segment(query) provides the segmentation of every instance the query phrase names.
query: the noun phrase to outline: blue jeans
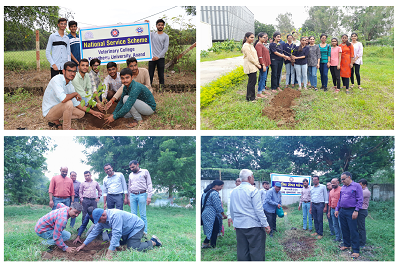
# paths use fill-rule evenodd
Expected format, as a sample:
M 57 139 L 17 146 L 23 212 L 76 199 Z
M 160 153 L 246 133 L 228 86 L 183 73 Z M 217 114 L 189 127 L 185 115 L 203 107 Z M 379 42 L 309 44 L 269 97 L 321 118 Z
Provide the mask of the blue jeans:
M 349 247 L 351 246 L 353 253 L 359 253 L 359 234 L 357 224 L 357 219 L 352 220 L 352 215 L 355 209 L 356 208 L 340 208 L 339 213 L 340 223 L 342 231 L 343 237 L 343 242 L 345 247 Z
M 326 216 L 328 220 L 329 225 L 330 233 L 332 236 L 335 235 L 335 231 L 334 230 L 332 217 L 331 215 L 329 219 L 328 216 L 328 212 L 327 210 Z
M 77 218 L 71 218 L 70 223 L 70 227 L 74 227 L 76 219 Z M 75 197 L 74 200 L 74 202 L 78 202 L 79 204 L 79 197 Z
M 323 87 L 327 87 L 328 81 L 328 70 L 327 63 L 320 63 L 320 66 L 319 71 L 320 69 L 321 82 Z
M 302 82 L 305 89 L 307 85 L 307 64 L 301 65 L 299 65 L 295 64 L 294 66 L 296 75 L 296 79 L 297 79 L 299 85 L 299 89 L 301 89 L 301 84 Z
M 55 245 L 56 244 L 53 238 L 53 236 L 54 230 L 51 230 L 44 232 L 40 234 L 38 233 L 36 234 L 40 237 L 45 239 L 46 240 L 42 242 L 42 244 L 53 245 Z M 71 235 L 71 233 L 67 231 L 63 230 L 61 236 L 64 242 L 70 239 Z
M 334 214 L 335 213 L 335 209 L 331 209 L 331 217 L 334 229 L 335 235 L 335 240 L 340 241 L 342 238 L 342 233 L 340 223 L 340 215 L 336 218 Z
M 53 199 L 54 205 L 52 209 L 53 210 L 55 210 L 57 206 L 58 203 L 62 203 L 69 207 L 71 202 L 71 198 L 68 198 L 64 199 L 53 196 Z
M 147 224 L 146 209 L 147 201 L 146 203 L 147 197 L 147 193 L 140 194 L 136 195 L 131 193 L 130 195 L 131 213 L 137 215 L 137 210 L 139 206 L 140 219 L 141 218 L 142 219 L 145 225 L 144 229 L 144 233 L 148 234 L 147 233 Z
M 265 90 L 265 85 L 268 73 L 268 69 L 270 69 L 267 67 L 265 72 L 262 71 L 262 67 L 259 71 L 258 88 L 258 94 L 261 94 L 263 90 L 264 92 Z
M 289 85 L 290 81 L 293 86 L 295 79 L 295 71 L 294 66 L 291 65 L 291 63 L 289 63 L 285 65 L 286 69 L 286 85 Z
M 303 219 L 303 229 L 307 229 L 307 215 L 308 217 L 308 229 L 311 230 L 312 228 L 312 217 L 310 213 L 309 214 L 310 206 L 310 202 L 306 203 L 302 203 Z
M 316 88 L 317 86 L 317 70 L 316 66 L 308 66 L 308 79 L 310 82 L 311 86 Z

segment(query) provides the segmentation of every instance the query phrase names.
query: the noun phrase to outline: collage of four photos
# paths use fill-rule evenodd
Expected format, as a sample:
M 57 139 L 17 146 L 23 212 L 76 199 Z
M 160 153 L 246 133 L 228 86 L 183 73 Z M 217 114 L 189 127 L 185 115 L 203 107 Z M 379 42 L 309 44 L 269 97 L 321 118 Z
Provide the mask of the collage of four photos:
M 71 2 L 53 6 L 4 6 L 3 129 L 3 262 L 91 261 L 185 261 L 193 263 L 247 261 L 301 262 L 306 261 L 338 261 L 347 263 L 370 261 L 395 261 L 395 172 L 394 89 L 394 6 L 226 6 L 168 6 L 163 2 L 141 5 L 139 10 L 110 4 L 106 9 L 88 2 Z

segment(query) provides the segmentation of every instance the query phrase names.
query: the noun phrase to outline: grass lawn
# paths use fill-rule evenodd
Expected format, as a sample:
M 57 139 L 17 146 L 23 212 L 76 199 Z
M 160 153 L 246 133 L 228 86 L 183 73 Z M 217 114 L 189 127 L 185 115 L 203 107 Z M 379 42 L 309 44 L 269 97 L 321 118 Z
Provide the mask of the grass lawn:
M 243 55 L 241 51 L 237 51 L 236 49 L 233 51 L 228 51 L 230 52 L 222 51 L 219 53 L 209 52 L 208 56 L 204 57 L 200 57 L 200 62 L 212 61 L 221 59 L 237 57 L 237 56 L 241 56 Z
M 246 97 L 247 78 L 235 87 L 226 91 L 209 105 L 201 109 L 201 129 L 208 130 L 270 130 L 274 129 L 317 130 L 394 130 L 394 60 L 392 56 L 379 57 L 375 53 L 364 57 L 364 64 L 360 67 L 360 72 L 363 91 L 354 88 L 351 95 L 346 95 L 343 90 L 337 94 L 330 90 L 326 92 L 322 91 L 301 90 L 302 95 L 295 100 L 295 125 L 278 125 L 279 121 L 274 121 L 262 115 L 262 111 L 268 104 L 273 96 L 259 100 L 255 103 L 247 102 Z M 285 70 L 283 70 L 281 88 L 285 88 Z M 328 87 L 333 87 L 332 80 L 329 72 Z M 318 72 L 318 87 L 321 86 L 319 71 Z M 266 85 L 270 88 L 270 74 Z
M 324 237 L 320 240 L 316 240 L 309 231 L 302 231 L 302 211 L 297 210 L 298 204 L 292 204 L 284 211 L 288 214 L 283 218 L 277 218 L 277 227 L 278 233 L 275 233 L 273 238 L 267 236 L 266 245 L 266 261 L 347 261 L 351 260 L 349 251 L 340 251 L 337 242 L 333 242 L 334 236 L 330 236 L 328 222 L 324 213 Z M 357 261 L 394 261 L 394 201 L 384 202 L 376 202 L 370 201 L 369 210 L 369 215 L 366 220 L 367 240 L 366 248 L 360 251 L 360 256 Z M 236 234 L 232 227 L 228 227 L 227 220 L 224 220 L 225 235 L 217 239 L 217 247 L 214 249 L 203 249 L 201 252 L 201 261 L 236 261 Z M 204 241 L 205 236 L 202 232 L 201 240 L 197 242 Z M 298 230 L 291 230 L 294 226 Z
M 147 206 L 147 214 L 149 235 L 157 235 L 164 245 L 147 252 L 125 251 L 118 252 L 112 259 L 116 261 L 195 261 L 196 252 L 195 247 L 195 220 L 196 214 L 195 209 L 164 207 L 159 208 Z M 22 206 L 4 206 L 4 261 L 40 261 L 42 252 L 46 250 L 45 246 L 41 244 L 43 239 L 37 236 L 34 230 L 35 225 L 41 217 L 50 211 L 49 206 L 33 205 L 34 206 L 26 205 Z M 77 235 L 76 229 L 70 229 L 68 221 L 67 231 L 71 232 L 71 240 L 75 239 Z M 75 228 L 79 228 L 82 220 L 81 215 L 76 218 Z M 130 212 L 129 206 L 125 206 L 124 210 Z

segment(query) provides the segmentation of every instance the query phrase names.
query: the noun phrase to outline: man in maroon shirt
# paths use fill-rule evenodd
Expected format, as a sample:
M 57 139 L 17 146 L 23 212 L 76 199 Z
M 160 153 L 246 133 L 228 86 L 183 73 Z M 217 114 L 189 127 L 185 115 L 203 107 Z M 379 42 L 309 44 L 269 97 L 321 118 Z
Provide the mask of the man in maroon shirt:
M 51 180 L 49 188 L 49 199 L 50 197 L 49 205 L 54 211 L 58 203 L 62 203 L 69 207 L 72 201 L 74 203 L 74 194 L 75 196 L 73 182 L 71 178 L 67 177 L 68 171 L 68 167 L 60 167 L 60 175 L 54 176 Z

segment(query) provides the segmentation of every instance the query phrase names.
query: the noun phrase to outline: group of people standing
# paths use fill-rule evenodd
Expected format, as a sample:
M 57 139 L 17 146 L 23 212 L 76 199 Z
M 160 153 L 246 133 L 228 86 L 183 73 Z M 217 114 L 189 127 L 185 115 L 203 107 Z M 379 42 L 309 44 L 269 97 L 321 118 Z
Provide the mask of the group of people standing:
M 223 188 L 224 184 L 223 180 L 216 180 L 207 186 L 202 197 L 202 205 L 201 214 L 203 229 L 206 236 L 201 248 L 215 248 L 218 234 L 223 230 L 222 219 L 228 219 L 228 227 L 232 224 L 236 231 L 237 247 L 237 261 L 265 261 L 265 250 L 266 234 L 273 238 L 273 231 L 277 232 L 276 223 L 277 209 L 282 207 L 281 183 L 276 181 L 271 189 L 269 182 L 264 181 L 262 184 L 263 188 L 259 191 L 255 186 L 253 171 L 243 168 L 235 182 L 236 187 L 232 190 L 228 199 L 228 210 L 226 216 L 219 193 Z M 367 187 L 367 182 L 364 178 L 354 183 L 351 172 L 344 172 L 341 176 L 343 187 L 339 186 L 339 179 L 335 178 L 325 186 L 319 182 L 319 176 L 312 176 L 313 186 L 308 186 L 308 179 L 304 179 L 298 210 L 303 210 L 303 230 L 312 232 L 312 220 L 314 220 L 315 232 L 310 236 L 316 236 L 318 240 L 323 238 L 323 213 L 327 213 L 331 235 L 335 236 L 334 241 L 339 242 L 339 250 L 352 250 L 351 256 L 355 258 L 359 257 L 360 248 L 365 247 L 366 241 L 365 219 L 368 214 L 368 207 L 371 194 Z M 308 218 L 308 230 L 307 227 L 307 216 Z
M 45 239 L 42 243 L 50 246 L 49 250 L 53 249 L 54 245 L 67 252 L 79 251 L 87 245 L 103 232 L 103 241 L 105 230 L 107 239 L 111 243 L 106 257 L 111 258 L 114 251 L 121 244 L 126 244 L 128 248 L 144 251 L 162 245 L 159 239 L 153 235 L 150 240 L 141 241 L 142 237 L 147 238 L 147 229 L 146 206 L 150 204 L 153 192 L 151 178 L 148 170 L 140 168 L 138 161 L 134 160 L 128 163 L 131 170 L 128 186 L 122 173 L 114 171 L 110 163 L 104 164 L 104 170 L 107 175 L 103 180 L 103 191 L 97 182 L 91 179 L 90 171 L 84 171 L 85 182 L 81 183 L 76 180 L 77 173 L 72 171 L 68 177 L 68 167 L 61 167 L 59 175 L 53 177 L 50 183 L 49 192 L 51 212 L 40 218 L 35 227 L 35 231 L 38 236 Z M 82 224 L 78 230 L 78 235 L 73 243 L 81 243 L 80 247 L 69 247 L 64 243 L 71 237 L 71 233 L 65 230 L 69 218 L 71 218 L 70 226 L 74 228 L 75 220 L 82 211 Z M 86 239 L 82 242 L 80 238 L 90 220 L 94 224 L 88 231 Z M 96 208 L 102 195 L 104 199 L 104 208 Z M 130 205 L 131 212 L 123 211 L 123 205 Z M 104 229 L 112 229 L 111 235 Z M 140 217 L 136 216 L 139 207 Z
M 257 39 L 254 44 L 255 34 L 248 32 L 244 35 L 242 51 L 244 58 L 243 72 L 248 75 L 248 81 L 246 99 L 248 101 L 256 101 L 255 87 L 257 82 L 257 72 L 259 72 L 257 98 L 264 98 L 272 94 L 266 88 L 266 83 L 269 67 L 271 68 L 271 91 L 275 93 L 281 91 L 280 84 L 283 64 L 285 64 L 286 72 L 286 87 L 291 86 L 293 89 L 297 83 L 299 90 L 313 89 L 317 92 L 317 68 L 320 72 L 322 86 L 319 88 L 325 91 L 328 91 L 328 70 L 330 70 L 335 92 L 338 93 L 341 87 L 340 78 L 342 79 L 343 86 L 346 87 L 346 93 L 349 94 L 350 80 L 352 84 L 351 87 L 354 87 L 354 71 L 357 80 L 358 88 L 361 89 L 360 67 L 362 64 L 363 48 L 362 43 L 357 41 L 358 37 L 357 33 L 352 33 L 351 38 L 352 42 L 349 42 L 348 35 L 342 34 L 340 45 L 337 38 L 331 38 L 331 45 L 326 42 L 328 37 L 325 33 L 320 35 L 320 44 L 315 44 L 315 36 L 301 37 L 300 40 L 296 40 L 296 32 L 286 35 L 287 43 L 282 40 L 280 32 L 275 32 L 272 39 L 268 40 L 268 34 L 262 31 L 257 35 Z

